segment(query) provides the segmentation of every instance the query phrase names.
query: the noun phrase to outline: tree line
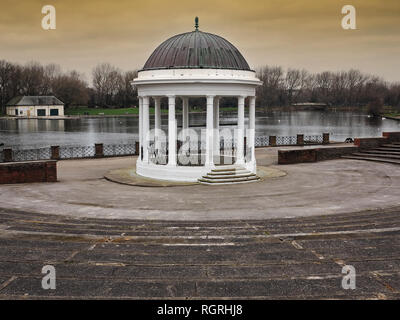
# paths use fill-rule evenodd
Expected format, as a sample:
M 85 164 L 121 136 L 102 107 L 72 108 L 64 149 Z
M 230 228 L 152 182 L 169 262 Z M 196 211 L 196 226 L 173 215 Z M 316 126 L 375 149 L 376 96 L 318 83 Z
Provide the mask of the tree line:
M 0 83 L 1 105 L 3 113 L 6 103 L 13 97 L 23 95 L 54 95 L 63 101 L 67 107 L 79 106 L 122 107 L 130 107 L 138 105 L 137 91 L 132 87 L 131 82 L 137 75 L 137 70 L 123 71 L 107 63 L 99 64 L 93 68 L 91 85 L 85 80 L 85 75 L 77 71 L 63 72 L 60 66 L 53 64 L 43 65 L 37 62 L 30 62 L 24 65 L 9 62 L 4 60 L 0 60 Z M 323 103 L 334 106 L 364 106 L 370 104 L 381 105 L 400 106 L 400 83 L 389 83 L 376 76 L 365 74 L 357 70 L 334 72 L 327 71 L 313 74 L 301 69 L 291 69 L 285 70 L 279 66 L 263 66 L 256 71 L 258 78 L 262 81 L 262 85 L 257 88 L 257 105 L 263 107 L 271 107 L 288 106 L 298 103 Z
M 357 70 L 352 69 L 347 71 L 332 72 L 328 71 L 312 74 L 305 70 L 295 69 L 284 70 L 281 66 L 265 66 L 257 70 L 258 78 L 262 81 L 262 85 L 257 89 L 257 100 L 259 105 L 264 106 L 288 106 L 297 103 L 304 103 L 308 102 L 317 103 L 322 103 L 333 106 L 350 106 L 354 107 L 367 105 L 371 103 L 376 103 L 388 105 L 395 107 L 400 105 L 400 83 L 390 83 L 385 81 L 377 76 L 365 74 Z
M 24 65 L 9 62 L 4 60 L 0 60 L 0 102 L 1 110 L 4 114 L 6 103 L 16 96 L 29 95 L 37 96 L 44 95 L 54 95 L 65 103 L 66 107 L 80 106 L 123 107 L 129 107 L 137 105 L 137 94 L 130 83 L 137 75 L 137 70 L 124 72 L 117 68 L 107 63 L 100 64 L 95 67 L 92 72 L 92 83 L 91 87 L 86 80 L 85 75 L 75 70 L 66 72 L 62 71 L 60 66 L 55 64 L 43 65 L 37 62 L 30 62 Z

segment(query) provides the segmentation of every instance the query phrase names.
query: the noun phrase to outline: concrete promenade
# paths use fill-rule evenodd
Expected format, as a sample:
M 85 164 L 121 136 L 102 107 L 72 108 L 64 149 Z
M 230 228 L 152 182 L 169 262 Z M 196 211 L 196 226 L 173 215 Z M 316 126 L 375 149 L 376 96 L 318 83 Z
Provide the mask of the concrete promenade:
M 277 148 L 257 149 L 257 157 L 259 165 L 271 165 L 278 170 L 284 170 L 288 175 L 250 184 L 219 186 L 136 187 L 106 181 L 103 177 L 109 170 L 132 166 L 133 158 L 59 161 L 59 183 L 7 185 L 0 185 L 0 299 L 74 298 L 181 299 L 234 298 L 275 299 L 400 299 L 400 168 L 393 165 L 351 160 L 336 160 L 317 163 L 282 166 L 275 165 Z M 57 284 L 56 290 L 43 290 L 41 268 L 45 265 L 52 265 L 56 268 Z M 353 265 L 356 271 L 356 290 L 344 290 L 341 285 L 343 265 Z
M 283 177 L 266 179 L 261 182 L 250 184 L 215 186 L 194 185 L 159 188 L 137 187 L 118 184 L 108 181 L 103 178 L 108 171 L 114 169 L 132 167 L 137 158 L 131 157 L 90 160 L 71 160 L 58 162 L 58 183 L 1 185 L 0 190 L 0 208 L 5 208 L 51 214 L 70 215 L 78 217 L 117 218 L 132 219 L 197 220 L 256 219 L 277 218 L 353 212 L 372 209 L 389 208 L 400 204 L 400 168 L 394 165 L 352 160 L 335 160 L 312 163 L 281 166 L 274 165 L 277 161 L 277 148 L 256 149 L 258 165 L 269 165 L 288 174 Z

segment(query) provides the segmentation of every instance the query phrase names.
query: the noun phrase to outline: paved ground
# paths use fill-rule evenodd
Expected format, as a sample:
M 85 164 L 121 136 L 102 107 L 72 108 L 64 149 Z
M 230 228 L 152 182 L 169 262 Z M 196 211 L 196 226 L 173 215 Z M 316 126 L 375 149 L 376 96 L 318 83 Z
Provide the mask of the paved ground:
M 400 204 L 400 167 L 390 164 L 379 164 L 371 162 L 352 160 L 336 160 L 313 163 L 271 167 L 287 172 L 286 176 L 249 184 L 214 186 L 197 185 L 160 188 L 138 187 L 118 184 L 103 179 L 104 175 L 111 169 L 131 167 L 135 159 L 129 157 L 111 159 L 59 161 L 58 166 L 60 183 L 7 185 L 0 186 L 0 208 L 16 209 L 35 212 L 86 217 L 139 219 L 190 220 L 262 219 L 352 212 L 371 209 L 389 208 Z M 258 165 L 268 165 L 276 163 L 277 148 L 257 149 Z
M 289 219 L 221 221 L 215 222 L 174 222 L 71 218 L 51 215 L 43 215 L 7 210 L 0 210 L 0 299 L 51 297 L 68 298 L 174 298 L 185 299 L 208 298 L 230 298 L 307 299 L 311 298 L 388 299 L 400 299 L 400 208 L 390 210 L 326 216 Z M 41 285 L 41 267 L 49 264 L 56 267 L 56 290 L 42 290 Z M 342 290 L 342 268 L 345 264 L 354 266 L 356 270 L 356 290 Z
M 259 183 L 231 186 L 194 186 L 163 188 L 150 188 L 121 185 L 106 181 L 102 177 L 108 170 L 130 166 L 133 160 L 126 157 L 108 160 L 60 161 L 59 166 L 60 183 L 0 186 L 0 299 L 29 298 L 180 298 L 185 299 L 214 298 L 307 299 L 311 298 L 400 299 L 400 207 L 399 168 L 392 165 L 349 160 L 339 160 L 317 163 L 274 167 L 289 173 L 284 177 L 268 179 Z M 56 266 L 57 290 L 43 290 L 41 286 L 41 268 L 48 264 Z M 341 286 L 343 265 L 353 265 L 357 273 L 355 290 L 344 290 Z M 272 165 L 277 161 L 273 149 L 257 150 L 258 164 Z

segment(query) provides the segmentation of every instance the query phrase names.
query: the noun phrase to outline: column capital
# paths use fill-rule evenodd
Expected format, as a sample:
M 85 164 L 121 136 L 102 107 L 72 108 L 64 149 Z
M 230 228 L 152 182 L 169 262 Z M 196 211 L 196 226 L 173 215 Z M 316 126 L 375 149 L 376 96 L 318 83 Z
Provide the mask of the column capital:
M 166 97 L 170 98 L 174 98 L 177 96 L 174 94 L 167 94 Z
M 215 95 L 206 95 L 206 98 L 209 99 L 216 97 Z
M 243 104 L 244 106 L 246 96 L 241 95 L 237 97 L 238 101 L 238 104 Z

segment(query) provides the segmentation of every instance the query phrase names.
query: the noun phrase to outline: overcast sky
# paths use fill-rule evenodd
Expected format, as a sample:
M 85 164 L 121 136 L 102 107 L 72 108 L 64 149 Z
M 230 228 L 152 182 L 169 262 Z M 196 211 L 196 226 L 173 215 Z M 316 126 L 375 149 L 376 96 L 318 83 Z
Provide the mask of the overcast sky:
M 34 60 L 39 62 L 60 64 L 65 71 L 75 69 L 86 74 L 89 81 L 92 68 L 98 63 L 109 62 L 124 70 L 141 68 L 154 49 L 163 41 L 176 34 L 194 30 L 194 16 L 200 16 L 200 30 L 220 35 L 236 45 L 253 69 L 265 64 L 308 69 L 313 72 L 357 68 L 364 72 L 378 75 L 389 81 L 400 81 L 400 0 L 196 0 L 44 0 L 0 0 L 0 59 L 23 63 Z M 347 4 L 353 5 L 357 11 L 357 30 L 343 30 L 341 26 L 341 7 Z M 41 28 L 42 6 L 49 4 L 55 5 L 57 16 L 57 30 L 46 31 Z

